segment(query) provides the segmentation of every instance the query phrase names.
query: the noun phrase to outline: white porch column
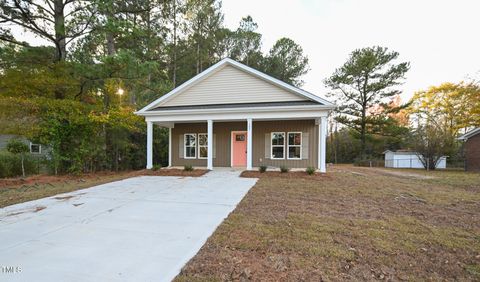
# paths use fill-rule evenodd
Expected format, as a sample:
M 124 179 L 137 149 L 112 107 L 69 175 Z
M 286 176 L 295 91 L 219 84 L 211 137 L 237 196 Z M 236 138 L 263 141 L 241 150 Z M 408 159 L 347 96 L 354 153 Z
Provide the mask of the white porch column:
M 213 168 L 213 122 L 212 120 L 208 120 L 207 125 L 207 134 L 208 138 L 207 145 L 208 143 L 207 162 L 207 168 L 208 170 L 212 170 Z
M 321 117 L 318 126 L 318 168 L 321 172 L 325 173 L 326 171 L 326 149 L 327 127 L 327 117 Z
M 168 166 L 171 167 L 172 165 L 172 129 L 173 128 L 169 127 L 169 137 L 168 154 Z
M 147 169 L 151 169 L 153 166 L 153 122 L 149 121 L 147 121 L 147 163 L 146 167 Z
M 247 120 L 247 168 L 245 169 L 249 170 L 252 170 L 252 128 L 252 119 L 250 118 L 248 119 Z

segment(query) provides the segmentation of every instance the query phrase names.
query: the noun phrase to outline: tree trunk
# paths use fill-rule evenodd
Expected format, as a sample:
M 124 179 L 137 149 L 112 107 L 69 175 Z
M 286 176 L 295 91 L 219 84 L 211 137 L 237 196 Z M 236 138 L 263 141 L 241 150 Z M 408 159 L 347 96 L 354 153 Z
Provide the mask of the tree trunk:
M 112 33 L 113 32 L 108 31 L 106 35 L 107 45 L 107 55 L 110 56 L 114 55 L 116 52 L 115 48 L 114 37 Z
M 65 5 L 63 0 L 54 0 L 54 19 L 55 33 L 56 55 L 56 62 L 62 62 L 66 60 L 66 41 L 65 20 L 64 9 Z
M 197 49 L 196 51 L 197 55 L 196 70 L 196 74 L 199 74 L 200 72 L 200 44 L 201 43 L 197 42 Z
M 172 78 L 173 86 L 176 87 L 176 80 L 177 60 L 177 8 L 176 4 L 177 0 L 174 0 L 173 3 L 173 56 L 172 65 L 173 63 L 172 70 Z
M 360 138 L 361 140 L 361 158 L 364 159 L 366 155 L 366 105 L 364 105 L 362 109 L 361 126 Z
M 116 53 L 114 36 L 113 32 L 110 27 L 106 32 L 107 50 L 107 54 L 108 56 L 112 56 Z M 107 17 L 107 21 L 111 23 L 113 21 L 114 15 L 113 17 L 113 12 L 110 10 L 114 8 L 108 7 L 106 13 Z
M 22 176 L 25 177 L 24 161 L 24 156 L 22 152 L 21 157 L 21 164 L 22 172 Z

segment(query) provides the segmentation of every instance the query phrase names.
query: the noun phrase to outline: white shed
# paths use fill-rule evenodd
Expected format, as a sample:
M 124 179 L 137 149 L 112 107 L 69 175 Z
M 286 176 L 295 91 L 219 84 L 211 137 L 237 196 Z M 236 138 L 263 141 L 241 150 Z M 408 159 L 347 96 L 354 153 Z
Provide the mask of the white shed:
M 423 169 L 424 168 L 423 164 L 421 160 L 422 157 L 417 155 L 416 152 L 408 151 L 392 151 L 388 150 L 382 153 L 385 155 L 385 167 L 396 168 L 419 168 Z M 441 169 L 446 169 L 446 156 L 442 156 L 438 161 L 436 168 Z

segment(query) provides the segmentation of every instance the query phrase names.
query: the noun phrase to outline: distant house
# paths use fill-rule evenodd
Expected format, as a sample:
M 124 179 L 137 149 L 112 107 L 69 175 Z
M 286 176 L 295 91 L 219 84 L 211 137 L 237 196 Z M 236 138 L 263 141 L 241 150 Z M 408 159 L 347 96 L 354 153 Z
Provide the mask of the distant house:
M 24 137 L 16 135 L 6 134 L 0 134 L 0 151 L 6 151 L 8 142 L 12 139 L 17 138 L 19 139 L 27 145 L 29 146 L 30 152 L 32 155 L 36 155 L 41 156 L 46 154 L 48 150 L 45 146 L 43 146 L 40 144 L 31 142 L 31 141 Z
M 464 150 L 465 158 L 465 170 L 470 171 L 480 171 L 480 126 L 479 128 L 474 129 L 459 137 L 458 139 L 465 142 Z
M 417 155 L 417 153 L 412 151 L 404 150 L 392 151 L 388 150 L 382 153 L 385 155 L 385 167 L 396 168 L 421 168 L 421 169 L 425 168 L 422 162 L 422 157 Z M 446 156 L 442 156 L 437 163 L 436 168 L 441 169 L 446 169 Z

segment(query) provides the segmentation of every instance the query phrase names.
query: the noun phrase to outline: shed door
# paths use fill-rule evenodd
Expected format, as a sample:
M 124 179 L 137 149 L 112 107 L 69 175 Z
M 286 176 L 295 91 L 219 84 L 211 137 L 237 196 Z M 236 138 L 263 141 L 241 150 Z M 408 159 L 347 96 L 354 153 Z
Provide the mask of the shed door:
M 247 157 L 247 132 L 233 132 L 232 135 L 232 166 L 246 167 Z

